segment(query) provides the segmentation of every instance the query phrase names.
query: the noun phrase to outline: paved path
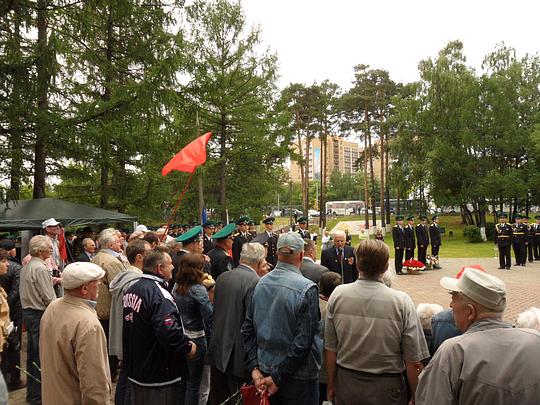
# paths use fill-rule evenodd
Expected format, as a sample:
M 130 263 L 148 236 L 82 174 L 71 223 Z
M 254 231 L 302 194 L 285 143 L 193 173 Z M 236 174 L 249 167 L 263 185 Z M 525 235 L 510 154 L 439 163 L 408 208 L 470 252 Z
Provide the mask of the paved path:
M 458 258 L 450 259 L 442 258 L 440 263 L 443 269 L 434 271 L 429 271 L 414 275 L 395 276 L 391 287 L 407 292 L 416 304 L 423 303 L 437 303 L 446 308 L 450 302 L 450 294 L 439 285 L 440 278 L 444 276 L 454 277 L 463 266 L 477 264 L 483 267 L 487 272 L 496 276 L 503 280 L 506 284 L 508 296 L 507 301 L 507 309 L 504 316 L 507 321 L 514 323 L 519 313 L 532 306 L 540 307 L 540 261 L 528 263 L 526 267 L 514 266 L 510 271 L 498 270 L 498 261 L 493 258 L 463 259 Z M 10 394 L 10 404 L 16 405 L 25 404 L 25 388 Z M 392 259 L 391 261 L 391 271 L 394 271 Z M 26 355 L 23 351 L 23 365 Z

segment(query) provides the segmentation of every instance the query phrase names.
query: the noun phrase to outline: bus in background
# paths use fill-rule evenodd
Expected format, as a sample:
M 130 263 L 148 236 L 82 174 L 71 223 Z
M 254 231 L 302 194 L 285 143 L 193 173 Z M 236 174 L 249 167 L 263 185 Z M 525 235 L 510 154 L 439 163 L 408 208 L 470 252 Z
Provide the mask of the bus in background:
M 326 202 L 325 209 L 328 216 L 332 215 L 337 216 L 358 215 L 363 208 L 364 210 L 365 206 L 363 201 L 358 200 L 356 201 L 330 201 Z

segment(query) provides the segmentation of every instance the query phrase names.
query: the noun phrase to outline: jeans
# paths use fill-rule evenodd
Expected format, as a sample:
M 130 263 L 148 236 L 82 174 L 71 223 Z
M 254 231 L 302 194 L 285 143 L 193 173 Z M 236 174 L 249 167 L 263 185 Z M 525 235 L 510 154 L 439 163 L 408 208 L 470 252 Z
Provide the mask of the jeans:
M 191 339 L 197 346 L 196 356 L 192 359 L 187 361 L 189 375 L 188 376 L 186 384 L 185 405 L 199 405 L 199 394 L 204 364 L 204 359 L 207 347 L 206 344 L 206 339 L 203 335 L 203 337 Z
M 319 402 L 319 386 L 318 379 L 308 380 L 303 380 L 292 378 L 286 378 L 277 392 L 277 393 L 269 397 L 271 405 L 317 405 Z
M 40 322 L 44 312 L 42 311 L 31 309 L 23 309 L 23 321 L 27 330 L 27 354 L 26 371 L 33 377 L 27 376 L 27 386 L 26 401 L 32 404 L 41 404 L 41 375 L 40 368 L 39 345 Z

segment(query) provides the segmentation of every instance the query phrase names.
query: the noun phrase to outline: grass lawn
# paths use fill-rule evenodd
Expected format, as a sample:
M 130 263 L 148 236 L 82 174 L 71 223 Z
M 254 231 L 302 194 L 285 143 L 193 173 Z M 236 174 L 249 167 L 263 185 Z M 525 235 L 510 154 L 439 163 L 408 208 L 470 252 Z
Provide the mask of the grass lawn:
M 495 257 L 497 256 L 494 243 L 490 241 L 481 243 L 469 243 L 463 240 L 463 228 L 460 215 L 446 215 L 440 217 L 439 225 L 445 229 L 445 234 L 442 235 L 442 244 L 439 255 L 440 257 L 451 258 Z M 363 221 L 364 217 L 357 216 L 343 217 L 334 217 L 328 220 L 327 225 L 327 229 L 332 229 L 338 222 L 345 221 Z M 289 217 L 281 217 L 276 218 L 275 229 L 279 229 L 283 226 L 289 225 Z M 386 234 L 384 241 L 389 245 L 391 257 L 394 257 L 393 241 L 391 232 Z M 319 235 L 319 242 L 321 237 L 321 233 L 318 227 L 314 226 L 310 226 L 310 230 L 315 230 Z M 352 243 L 355 247 L 359 241 L 358 236 L 353 235 Z M 320 250 L 320 241 L 318 247 Z

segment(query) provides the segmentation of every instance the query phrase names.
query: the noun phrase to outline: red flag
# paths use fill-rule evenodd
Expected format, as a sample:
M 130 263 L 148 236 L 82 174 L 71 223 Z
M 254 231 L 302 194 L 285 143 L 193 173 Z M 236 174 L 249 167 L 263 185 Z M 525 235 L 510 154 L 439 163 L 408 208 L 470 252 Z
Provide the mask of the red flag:
M 209 132 L 197 138 L 186 146 L 173 157 L 162 169 L 162 176 L 166 176 L 170 172 L 174 170 L 191 173 L 193 173 L 198 166 L 206 162 L 206 146 L 212 134 L 213 133 Z

